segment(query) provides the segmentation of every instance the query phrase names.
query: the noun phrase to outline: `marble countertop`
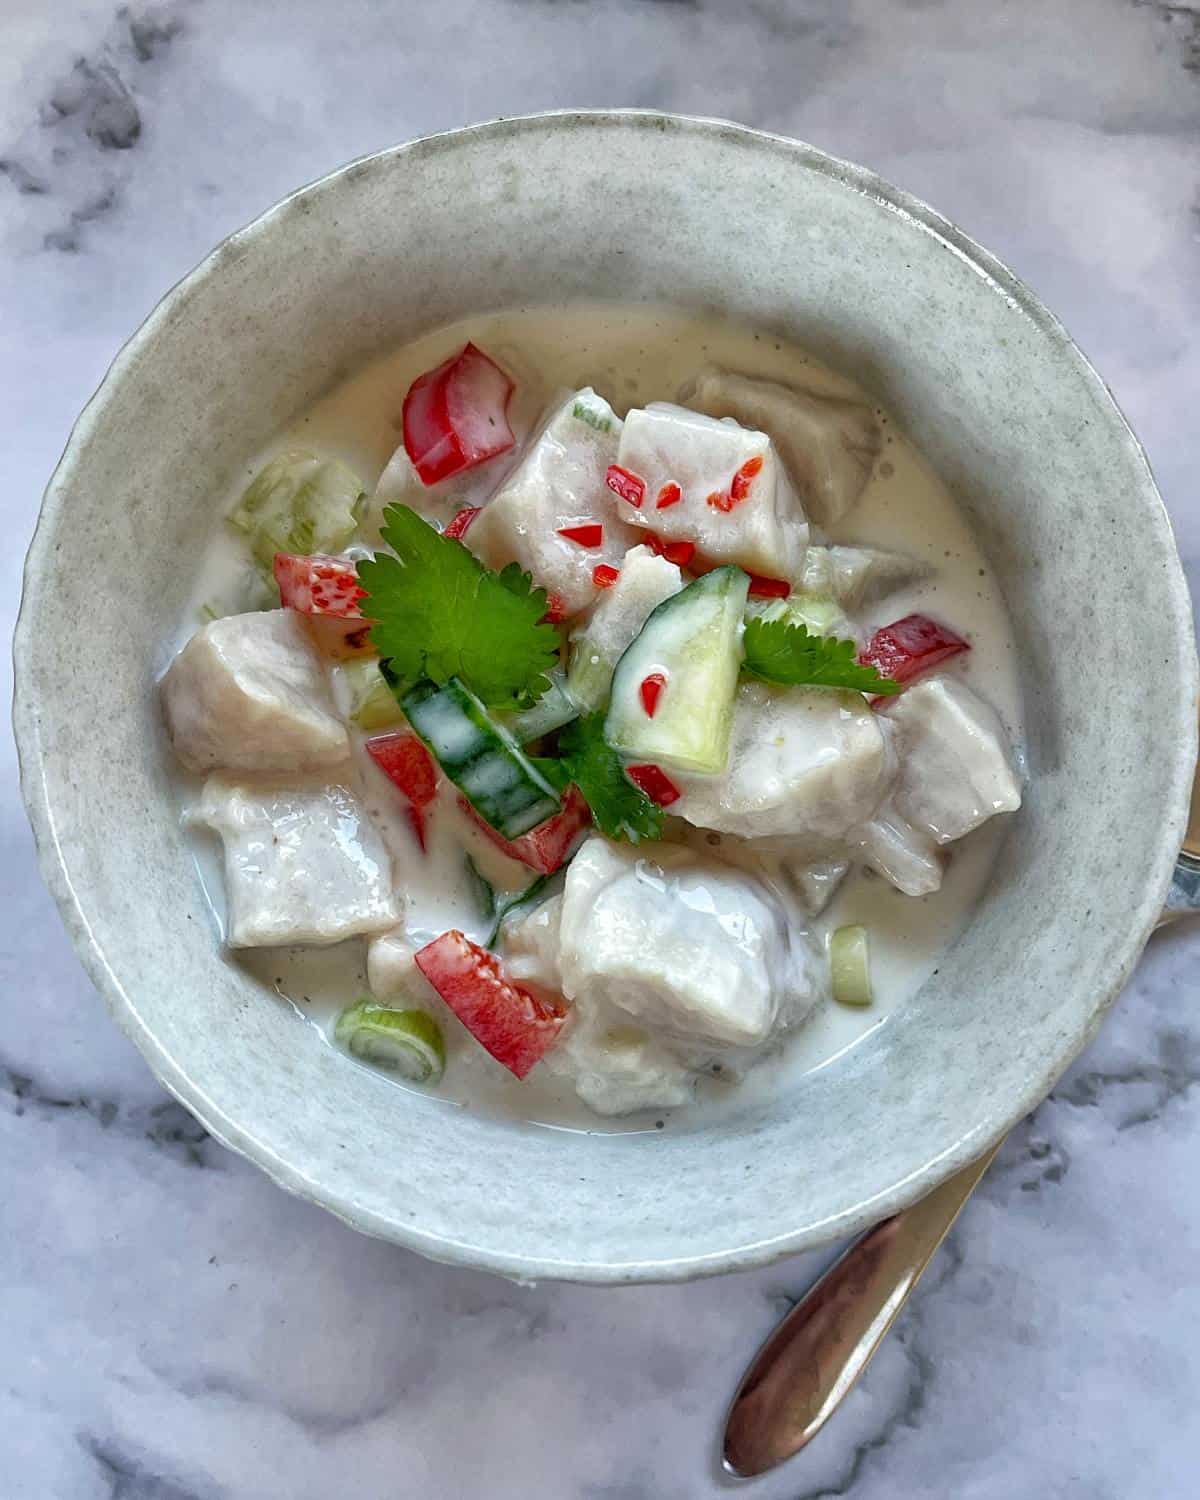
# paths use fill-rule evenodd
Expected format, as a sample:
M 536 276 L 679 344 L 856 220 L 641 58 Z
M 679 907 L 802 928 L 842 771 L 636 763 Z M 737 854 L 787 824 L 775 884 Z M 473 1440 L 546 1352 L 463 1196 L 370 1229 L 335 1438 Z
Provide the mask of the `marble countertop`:
M 22 556 L 43 488 L 72 422 L 118 347 L 164 292 L 220 238 L 291 188 L 354 156 L 422 132 L 487 117 L 571 104 L 654 106 L 732 118 L 813 141 L 927 198 L 1010 263 L 1062 317 L 1104 374 L 1149 449 L 1192 576 L 1200 569 L 1200 6 L 1145 0 L 441 0 L 435 7 L 379 0 L 173 1 L 7 0 L 0 21 L 0 387 L 3 393 L 6 618 L 16 614 Z M 289 1196 L 218 1145 L 158 1088 L 84 979 L 38 879 L 8 741 L 3 748 L 0 956 L 8 1005 L 0 1055 L 0 1418 L 4 1496 L 17 1500 L 287 1500 L 413 1495 L 438 1500 L 696 1500 L 730 1491 L 715 1462 L 719 1418 L 746 1358 L 826 1257 L 699 1285 L 619 1291 L 517 1285 L 442 1267 L 361 1237 Z M 1196 1494 L 1200 1216 L 1200 932 L 1177 929 L 1156 939 L 1102 1036 L 1009 1142 L 869 1374 L 809 1453 L 745 1490 L 766 1500 L 1060 1497 L 1181 1500 Z

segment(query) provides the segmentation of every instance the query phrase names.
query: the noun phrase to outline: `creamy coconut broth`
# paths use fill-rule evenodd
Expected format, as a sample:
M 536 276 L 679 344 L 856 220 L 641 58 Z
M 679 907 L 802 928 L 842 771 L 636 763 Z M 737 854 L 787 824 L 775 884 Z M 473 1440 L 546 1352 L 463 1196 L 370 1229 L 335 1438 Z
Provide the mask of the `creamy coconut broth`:
M 720 319 L 660 311 L 575 308 L 499 313 L 439 331 L 384 358 L 337 387 L 253 458 L 214 513 L 228 514 L 248 484 L 271 458 L 300 449 L 347 464 L 370 497 L 357 543 L 376 547 L 384 504 L 398 500 L 442 528 L 465 507 L 481 507 L 518 470 L 553 403 L 589 386 L 621 416 L 648 403 L 696 399 L 698 373 L 713 367 L 831 397 L 865 400 L 855 388 L 795 347 Z M 627 1113 L 599 1114 L 582 1102 L 560 1038 L 521 1081 L 487 1052 L 419 974 L 401 995 L 375 995 L 379 1005 L 425 1010 L 437 1020 L 445 1051 L 444 1074 L 433 1092 L 449 1104 L 515 1115 L 546 1124 L 591 1129 L 651 1129 L 684 1124 L 804 1086 L 805 1075 L 831 1063 L 886 1018 L 931 975 L 980 896 L 1009 820 L 999 815 L 945 846 L 941 888 L 921 896 L 905 895 L 876 871 L 854 863 L 824 910 L 813 916 L 780 851 L 674 818 L 667 806 L 663 840 L 695 850 L 706 869 L 718 864 L 749 873 L 806 940 L 818 994 L 806 1018 L 753 1046 L 683 1045 L 671 1027 L 671 1045 L 691 1066 L 683 1104 L 649 1100 Z M 913 614 L 928 615 L 965 639 L 970 648 L 914 680 L 960 683 L 996 711 L 1013 765 L 1020 765 L 1021 723 L 1013 642 L 996 581 L 944 487 L 884 411 L 871 406 L 881 439 L 864 490 L 846 516 L 821 527 L 814 542 L 887 549 L 914 561 L 913 577 L 845 611 L 860 646 L 879 628 Z M 443 785 L 426 826 L 426 852 L 414 840 L 404 798 L 363 747 L 372 734 L 350 724 L 354 766 L 369 819 L 387 851 L 411 948 L 453 929 L 482 945 L 494 925 L 486 894 L 464 856 L 500 895 L 526 889 L 537 873 L 510 858 L 455 805 L 454 788 Z M 506 413 L 516 442 L 512 449 L 427 488 L 416 480 L 401 443 L 400 408 L 413 382 L 451 357 L 470 339 L 516 382 Z M 335 1044 L 337 1016 L 369 992 L 366 938 L 325 945 L 233 948 L 233 958 Z M 203 621 L 270 605 L 245 535 L 221 523 L 198 570 L 195 593 L 173 649 L 182 648 Z M 868 932 L 871 1004 L 838 1004 L 829 993 L 827 946 L 831 933 L 855 925 Z M 211 826 L 192 831 L 197 867 L 218 926 L 229 935 L 222 849 Z M 520 981 L 538 988 L 537 966 L 505 946 L 537 904 L 509 915 L 496 951 Z M 351 711 L 353 666 L 319 657 L 339 714 Z M 204 777 L 178 771 L 185 819 L 201 804 Z M 654 880 L 659 845 L 642 843 L 633 852 Z M 642 1027 L 656 1033 L 647 1017 L 628 1015 L 615 1032 Z M 563 871 L 549 877 L 543 901 L 562 891 Z M 618 516 L 621 499 L 607 493 L 599 509 Z M 345 1066 L 370 1066 L 346 1053 Z

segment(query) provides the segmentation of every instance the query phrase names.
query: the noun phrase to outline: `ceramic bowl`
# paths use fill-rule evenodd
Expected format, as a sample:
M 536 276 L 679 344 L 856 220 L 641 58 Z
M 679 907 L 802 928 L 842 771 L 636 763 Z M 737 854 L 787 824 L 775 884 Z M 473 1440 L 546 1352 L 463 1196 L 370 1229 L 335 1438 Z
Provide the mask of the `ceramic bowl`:
M 860 1228 L 913 1201 L 990 1144 L 1035 1105 L 1092 1034 L 1139 953 L 1164 896 L 1181 836 L 1195 751 L 1195 662 L 1190 607 L 1166 516 L 1140 448 L 1102 383 L 1060 326 L 1007 269 L 934 212 L 870 174 L 802 144 L 721 123 L 639 113 L 571 114 L 508 120 L 429 138 L 359 161 L 294 194 L 223 244 L 169 295 L 128 343 L 77 424 L 48 492 L 29 558 L 18 632 L 16 718 L 24 787 L 46 877 L 91 977 L 158 1077 L 212 1133 L 289 1188 L 365 1230 L 432 1256 L 519 1276 L 610 1282 L 677 1279 L 752 1266 Z M 366 360 L 437 325 L 480 310 L 574 299 L 672 301 L 781 331 L 862 382 L 894 414 L 957 494 L 1001 579 L 1021 653 L 1030 783 L 984 901 L 931 980 L 886 1026 L 792 1091 L 721 1123 L 630 1135 L 573 1134 L 447 1110 L 345 1061 L 223 957 L 175 814 L 155 683 L 221 497 L 241 464 L 286 420 Z

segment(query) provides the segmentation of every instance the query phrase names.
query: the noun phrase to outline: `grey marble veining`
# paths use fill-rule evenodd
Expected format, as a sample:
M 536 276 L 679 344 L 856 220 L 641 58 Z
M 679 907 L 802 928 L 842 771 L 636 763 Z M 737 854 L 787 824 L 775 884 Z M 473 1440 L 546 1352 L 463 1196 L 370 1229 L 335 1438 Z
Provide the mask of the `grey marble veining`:
M 1062 317 L 1104 374 L 1147 445 L 1194 579 L 1200 566 L 1196 392 L 1200 387 L 1200 6 L 1119 0 L 927 3 L 815 0 L 444 0 L 441 5 L 183 0 L 157 5 L 7 3 L 0 27 L 0 373 L 5 417 L 6 614 L 10 625 L 39 494 L 72 421 L 123 337 L 215 241 L 300 181 L 392 140 L 477 118 L 571 104 L 656 106 L 731 117 L 799 136 L 866 164 L 930 200 L 1012 264 Z M 728 1493 L 714 1463 L 719 1416 L 744 1361 L 824 1258 L 700 1285 L 612 1292 L 547 1286 L 530 1289 L 437 1266 L 363 1238 L 279 1192 L 165 1099 L 85 983 L 37 878 L 6 739 L 0 822 L 6 1028 L 0 1042 L 0 1308 L 4 1496 L 19 1500 L 311 1500 L 344 1494 L 689 1500 Z M 1199 935 L 1182 925 L 1158 937 L 1096 1044 L 1009 1142 L 869 1375 L 810 1453 L 746 1490 L 767 1500 L 932 1495 L 1007 1500 L 1014 1495 L 1182 1500 L 1196 1493 L 1200 1207 L 1194 1167 L 1200 1136 Z

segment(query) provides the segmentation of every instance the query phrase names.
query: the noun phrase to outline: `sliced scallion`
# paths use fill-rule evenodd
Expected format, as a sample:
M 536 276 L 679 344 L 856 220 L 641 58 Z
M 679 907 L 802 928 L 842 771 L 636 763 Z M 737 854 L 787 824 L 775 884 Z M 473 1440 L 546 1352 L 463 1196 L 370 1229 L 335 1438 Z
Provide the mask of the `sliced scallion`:
M 832 935 L 829 948 L 833 998 L 840 1003 L 853 1006 L 869 1006 L 873 1000 L 870 978 L 868 933 L 862 925 L 848 925 L 837 928 Z
M 445 1066 L 445 1047 L 439 1023 L 425 1011 L 414 1009 L 398 1010 L 385 1007 L 365 999 L 341 1012 L 335 1027 L 335 1040 L 357 1058 L 384 1068 L 414 1082 L 435 1083 L 442 1077 Z
M 351 718 L 363 731 L 371 731 L 395 726 L 403 722 L 403 714 L 394 693 L 382 674 L 378 661 L 371 657 L 345 663 L 342 669 L 351 693 Z

